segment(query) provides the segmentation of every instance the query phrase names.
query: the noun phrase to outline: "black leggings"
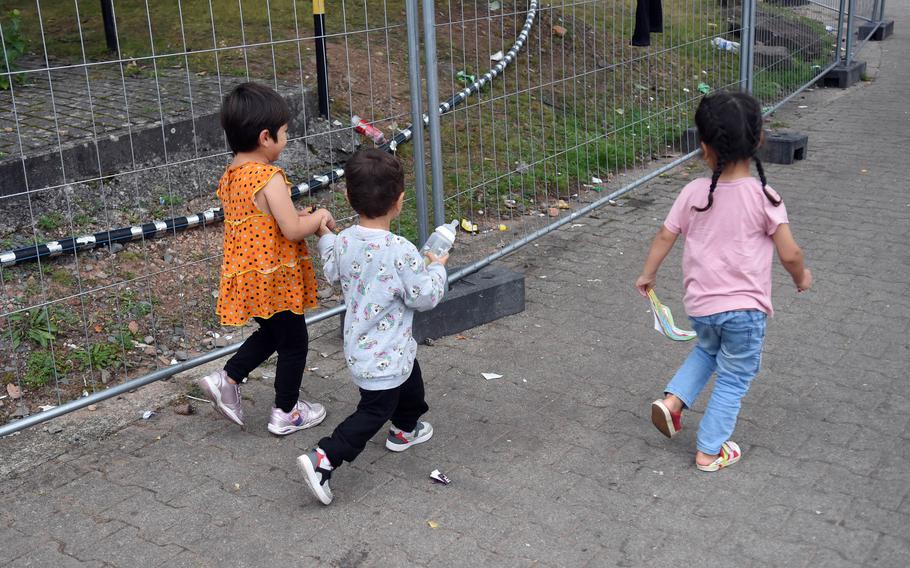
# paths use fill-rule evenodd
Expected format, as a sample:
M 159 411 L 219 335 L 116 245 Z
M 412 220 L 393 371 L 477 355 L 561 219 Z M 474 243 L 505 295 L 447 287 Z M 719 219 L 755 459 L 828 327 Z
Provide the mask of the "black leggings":
M 324 452 L 333 466 L 339 466 L 343 461 L 352 462 L 363 450 L 367 442 L 390 420 L 395 427 L 408 433 L 414 430 L 420 417 L 430 409 L 425 400 L 424 384 L 419 364 L 415 359 L 412 372 L 406 381 L 401 385 L 392 389 L 376 391 L 360 390 L 361 399 L 355 412 L 338 425 L 330 436 L 322 439 L 318 445 Z
M 281 311 L 268 318 L 255 318 L 260 328 L 248 337 L 234 356 L 229 359 L 224 368 L 228 376 L 239 383 L 251 372 L 277 351 L 278 357 L 275 381 L 275 406 L 286 412 L 290 412 L 298 401 L 301 382 L 308 352 L 308 333 L 304 315 L 297 315 L 290 311 Z

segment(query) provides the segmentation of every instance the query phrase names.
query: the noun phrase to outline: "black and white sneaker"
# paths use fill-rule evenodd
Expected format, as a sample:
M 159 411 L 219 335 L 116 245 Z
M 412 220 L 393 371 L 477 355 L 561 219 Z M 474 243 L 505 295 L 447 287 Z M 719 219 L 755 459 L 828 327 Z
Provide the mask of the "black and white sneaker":
M 309 488 L 315 497 L 324 505 L 329 505 L 333 499 L 333 494 L 329 484 L 329 481 L 333 467 L 323 451 L 317 447 L 301 455 L 297 459 L 297 463 L 303 474 Z
M 404 451 L 414 445 L 422 443 L 430 439 L 433 435 L 433 426 L 428 422 L 419 422 L 412 432 L 405 432 L 393 426 L 389 431 L 386 442 L 386 448 L 392 451 L 397 452 Z

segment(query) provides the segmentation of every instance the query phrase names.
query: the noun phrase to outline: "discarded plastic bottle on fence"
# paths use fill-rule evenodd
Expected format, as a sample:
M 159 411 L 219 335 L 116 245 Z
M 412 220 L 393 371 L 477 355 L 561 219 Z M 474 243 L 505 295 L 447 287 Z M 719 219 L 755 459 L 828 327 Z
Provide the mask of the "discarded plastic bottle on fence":
M 352 115 L 351 122 L 352 126 L 356 132 L 371 139 L 376 145 L 380 145 L 384 144 L 386 140 L 383 132 L 371 124 L 368 123 L 357 115 Z
M 458 222 L 456 219 L 449 223 L 437 227 L 420 250 L 421 254 L 431 253 L 438 257 L 446 255 L 454 244 Z M 425 262 L 430 263 L 429 258 L 425 256 Z
M 712 43 L 717 49 L 738 53 L 740 46 L 738 42 L 731 41 L 720 37 L 715 37 L 712 41 Z

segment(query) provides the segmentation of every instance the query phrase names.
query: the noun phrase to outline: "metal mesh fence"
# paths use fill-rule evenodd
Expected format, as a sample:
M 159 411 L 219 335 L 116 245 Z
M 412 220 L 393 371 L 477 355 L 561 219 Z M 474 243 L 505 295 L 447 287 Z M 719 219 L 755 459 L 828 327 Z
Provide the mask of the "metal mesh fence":
M 457 218 L 472 236 L 464 236 L 469 243 L 483 242 L 482 250 L 519 240 L 624 182 L 629 171 L 655 158 L 677 155 L 685 143 L 685 132 L 698 99 L 711 90 L 739 87 L 739 52 L 728 45 L 739 35 L 738 7 L 713 0 L 675 0 L 662 3 L 662 17 L 643 22 L 634 2 L 563 1 L 541 7 L 523 58 L 465 106 L 443 117 L 442 129 L 446 219 Z M 485 1 L 479 15 L 469 3 L 451 3 L 437 14 L 441 81 L 453 90 L 498 59 L 524 21 L 527 3 L 512 0 L 491 11 Z
M 838 60 L 839 54 L 836 46 L 840 16 L 838 0 L 824 0 L 820 2 L 801 2 L 782 0 L 763 0 L 758 2 L 755 15 L 754 32 L 756 43 L 753 49 L 753 94 L 767 107 L 773 105 L 804 86 Z
M 418 212 L 414 165 L 430 160 L 407 144 L 423 130 L 410 124 L 415 94 L 409 73 L 406 0 L 339 0 L 328 3 L 324 21 L 331 117 L 320 117 L 316 92 L 319 42 L 310 3 L 297 0 L 151 0 L 115 2 L 7 0 L 0 11 L 0 294 L 0 376 L 8 391 L 0 394 L 0 423 L 93 393 L 109 392 L 157 379 L 227 353 L 251 328 L 221 328 L 214 312 L 221 259 L 221 215 L 213 190 L 230 157 L 218 120 L 220 99 L 234 86 L 248 79 L 268 84 L 284 96 L 292 110 L 288 145 L 278 163 L 288 174 L 300 203 L 326 205 L 343 225 L 356 219 L 343 199 L 343 163 L 362 144 L 374 144 L 350 129 L 354 114 L 384 133 L 379 146 L 397 153 L 406 165 L 408 194 L 404 213 L 394 229 L 416 242 L 423 213 Z M 750 86 L 769 108 L 811 83 L 845 51 L 852 54 L 862 46 L 861 25 L 880 18 L 881 0 L 643 0 L 560 0 L 541 6 L 536 0 L 443 0 L 435 3 L 436 61 L 441 102 L 441 209 L 433 217 L 460 220 L 463 230 L 452 264 L 468 263 L 515 248 L 552 227 L 568 221 L 643 175 L 640 167 L 657 158 L 683 159 L 696 148 L 687 132 L 696 103 L 706 92 Z M 325 307 L 335 306 L 340 298 L 324 284 L 319 295 Z M 844 17 L 845 5 L 853 5 L 854 19 Z

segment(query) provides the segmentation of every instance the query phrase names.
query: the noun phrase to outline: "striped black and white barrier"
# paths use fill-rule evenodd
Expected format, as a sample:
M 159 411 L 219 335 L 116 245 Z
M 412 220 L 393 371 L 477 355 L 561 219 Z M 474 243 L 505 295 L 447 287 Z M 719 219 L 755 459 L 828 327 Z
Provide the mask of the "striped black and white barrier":
M 222 208 L 213 208 L 192 215 L 153 221 L 136 226 L 118 228 L 87 235 L 62 239 L 35 246 L 27 246 L 0 253 L 0 266 L 7 267 L 24 262 L 33 261 L 128 242 L 156 238 L 166 234 L 222 222 L 224 217 Z M 538 1 L 530 0 L 526 19 L 521 31 L 510 49 L 498 63 L 474 82 L 439 105 L 440 115 L 450 112 L 467 99 L 478 92 L 502 73 L 516 58 L 528 38 L 536 16 Z M 291 196 L 293 200 L 327 187 L 344 176 L 344 168 L 336 168 L 310 177 L 308 181 L 293 186 Z M 408 126 L 379 148 L 392 153 L 401 145 L 410 141 L 413 136 L 413 124 Z M 423 121 L 424 128 L 428 124 L 429 118 L 425 113 Z

